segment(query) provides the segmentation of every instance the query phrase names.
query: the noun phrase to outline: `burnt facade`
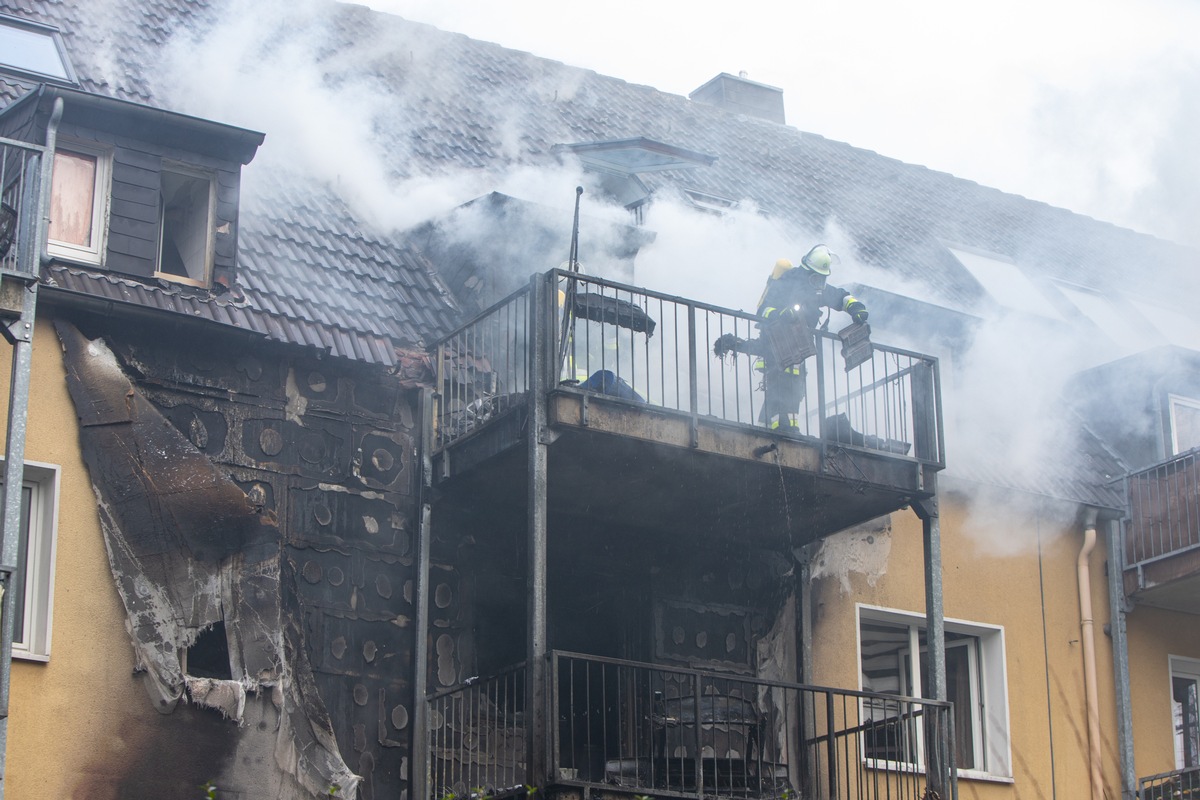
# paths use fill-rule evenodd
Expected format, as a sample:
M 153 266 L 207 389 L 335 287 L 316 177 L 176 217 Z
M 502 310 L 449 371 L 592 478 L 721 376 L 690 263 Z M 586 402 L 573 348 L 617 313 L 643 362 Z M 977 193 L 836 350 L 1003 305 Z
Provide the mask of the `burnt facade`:
M 97 493 L 113 574 L 128 614 L 144 682 L 159 712 L 164 747 L 181 734 L 172 713 L 180 703 L 213 708 L 227 719 L 228 756 L 203 766 L 219 786 L 254 793 L 266 773 L 233 757 L 244 747 L 295 753 L 274 782 L 298 784 L 316 795 L 339 786 L 350 796 L 361 778 L 360 797 L 396 796 L 407 785 L 407 758 L 412 736 L 414 430 L 412 398 L 396 376 L 276 348 L 253 348 L 210 331 L 143 328 L 133 332 L 83 319 L 78 328 L 61 317 L 58 325 L 80 421 L 81 446 Z M 129 785 L 122 797 L 159 796 L 160 786 Z M 161 756 L 150 750 L 143 755 L 149 765 Z

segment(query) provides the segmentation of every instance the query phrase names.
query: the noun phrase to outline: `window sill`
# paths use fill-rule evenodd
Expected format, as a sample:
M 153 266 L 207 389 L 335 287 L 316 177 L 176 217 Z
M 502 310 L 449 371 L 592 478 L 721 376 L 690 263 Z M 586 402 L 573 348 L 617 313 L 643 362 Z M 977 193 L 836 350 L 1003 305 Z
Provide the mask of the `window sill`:
M 27 651 L 14 649 L 11 654 L 13 660 L 30 661 L 30 662 L 47 663 L 49 660 L 49 654 L 44 654 L 32 653 Z
M 958 780 L 965 780 L 1003 784 L 1015 784 L 1014 777 L 990 773 L 985 771 L 973 769 L 957 769 Z M 915 767 L 911 764 L 889 761 L 878 761 L 870 759 L 863 759 L 863 768 L 887 772 L 897 772 L 914 773 L 924 775 L 925 771 L 924 767 Z
M 197 280 L 189 277 L 157 271 L 153 273 L 153 277 L 160 280 L 173 283 L 207 289 L 209 288 L 209 282 L 206 280 Z

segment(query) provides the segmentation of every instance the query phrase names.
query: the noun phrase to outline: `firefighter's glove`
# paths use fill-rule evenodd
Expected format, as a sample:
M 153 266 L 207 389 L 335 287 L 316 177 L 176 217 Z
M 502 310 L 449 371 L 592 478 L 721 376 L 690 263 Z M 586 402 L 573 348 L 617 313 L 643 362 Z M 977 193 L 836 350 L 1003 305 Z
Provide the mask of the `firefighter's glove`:
M 867 322 L 869 316 L 865 304 L 859 301 L 853 301 L 847 306 L 846 311 L 856 323 L 863 323 Z

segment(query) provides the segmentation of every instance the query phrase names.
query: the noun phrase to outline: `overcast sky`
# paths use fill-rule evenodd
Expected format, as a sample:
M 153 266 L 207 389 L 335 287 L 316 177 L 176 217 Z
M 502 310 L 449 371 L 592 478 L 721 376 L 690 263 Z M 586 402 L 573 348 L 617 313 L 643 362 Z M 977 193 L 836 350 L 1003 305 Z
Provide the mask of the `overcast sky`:
M 713 3 L 618 0 L 583 3 L 546 0 L 370 0 L 371 7 L 683 96 L 721 72 L 746 72 L 748 78 L 783 88 L 788 125 L 1171 239 L 1200 244 L 1200 0 L 1015 0 L 987 4 L 965 0 L 783 2 L 759 0 Z

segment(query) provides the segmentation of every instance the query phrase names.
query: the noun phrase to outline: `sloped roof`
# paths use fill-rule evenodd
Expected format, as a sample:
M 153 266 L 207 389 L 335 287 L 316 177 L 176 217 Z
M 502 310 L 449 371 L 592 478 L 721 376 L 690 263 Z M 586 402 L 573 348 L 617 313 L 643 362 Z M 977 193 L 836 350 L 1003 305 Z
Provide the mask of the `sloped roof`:
M 387 97 L 374 122 L 379 139 L 386 142 L 387 172 L 394 178 L 436 175 L 456 170 L 499 171 L 512 165 L 557 165 L 556 144 L 644 139 L 718 157 L 712 165 L 639 175 L 650 190 L 666 194 L 689 190 L 733 200 L 751 199 L 761 211 L 801 232 L 818 232 L 833 218 L 856 244 L 858 260 L 928 286 L 942 304 L 971 309 L 986 299 L 983 289 L 946 249 L 947 244 L 976 248 L 1013 260 L 1029 273 L 1106 291 L 1132 291 L 1181 308 L 1200 291 L 1200 257 L 1188 248 L 773 122 L 735 114 L 677 96 L 359 7 L 330 5 L 326 19 L 327 47 L 313 55 L 330 85 L 366 75 Z M 366 232 L 335 193 L 308 178 L 275 175 L 244 189 L 237 300 L 212 299 L 212 318 L 260 315 L 243 323 L 279 338 L 323 345 L 346 357 L 387 363 L 389 346 L 429 342 L 457 322 L 456 306 L 431 265 L 401 238 Z M 182 25 L 202 28 L 220 17 L 227 4 L 208 0 L 133 0 L 121 5 L 80 0 L 0 0 L 0 11 L 60 25 L 84 89 L 153 105 L 160 102 L 153 79 L 156 53 Z M 1097 458 L 1071 460 L 1052 478 L 1028 476 L 1043 488 L 1057 480 L 1055 492 L 1096 502 L 1114 499 L 1104 488 L 1111 465 Z M 57 277 L 85 291 L 119 291 L 163 308 L 173 307 L 173 287 L 121 286 L 125 279 L 66 270 Z M 1139 285 L 1129 275 L 1129 264 L 1153 264 L 1159 282 Z M 130 40 L 117 49 L 103 43 L 114 30 Z M 0 99 L 21 91 L 19 83 L 0 83 Z M 1158 296 L 1163 279 L 1173 287 L 1169 297 Z

